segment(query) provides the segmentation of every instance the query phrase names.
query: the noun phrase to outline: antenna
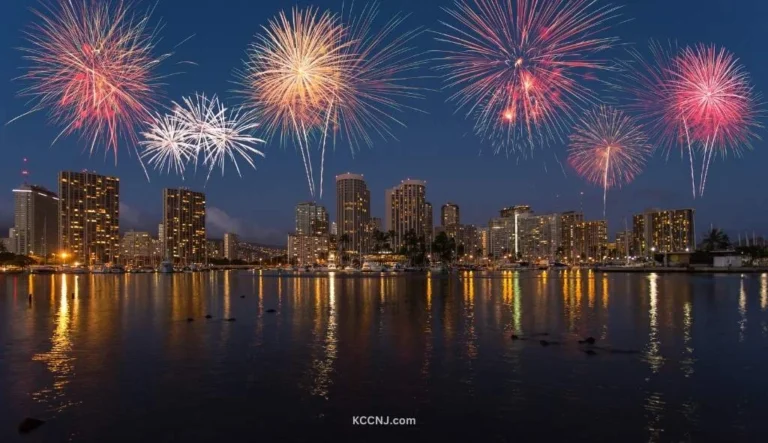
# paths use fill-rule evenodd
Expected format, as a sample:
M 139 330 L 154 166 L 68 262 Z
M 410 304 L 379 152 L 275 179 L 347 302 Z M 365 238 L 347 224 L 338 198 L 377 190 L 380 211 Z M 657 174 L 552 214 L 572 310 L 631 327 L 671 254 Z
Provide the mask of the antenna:
M 20 172 L 21 172 L 22 179 L 24 184 L 27 184 L 27 178 L 29 174 L 27 167 L 27 161 L 28 161 L 26 157 L 25 156 L 22 160 L 22 168 Z

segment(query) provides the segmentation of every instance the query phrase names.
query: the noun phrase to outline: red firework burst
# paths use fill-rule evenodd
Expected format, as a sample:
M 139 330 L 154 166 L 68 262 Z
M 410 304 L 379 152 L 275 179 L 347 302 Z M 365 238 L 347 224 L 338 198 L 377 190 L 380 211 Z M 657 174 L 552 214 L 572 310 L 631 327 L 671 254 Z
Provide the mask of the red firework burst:
M 517 150 L 558 138 L 569 128 L 575 112 L 599 101 L 586 83 L 595 76 L 591 71 L 607 69 L 609 64 L 594 58 L 594 54 L 612 46 L 617 39 L 599 37 L 618 16 L 618 8 L 611 5 L 596 7 L 593 0 L 474 0 L 473 2 L 457 1 L 454 9 L 446 11 L 456 23 L 442 22 L 448 30 L 440 33 L 438 39 L 451 45 L 453 49 L 444 52 L 439 69 L 444 70 L 447 87 L 458 89 L 450 99 L 475 120 L 475 131 L 481 137 L 490 140 L 498 149 Z
M 136 128 L 149 119 L 157 98 L 156 91 L 159 79 L 153 71 L 169 54 L 158 57 L 153 56 L 155 33 L 149 29 L 149 15 L 134 15 L 125 3 L 94 0 L 73 1 L 59 0 L 54 3 L 44 3 L 44 9 L 33 11 L 39 20 L 26 34 L 31 47 L 23 49 L 26 58 L 31 64 L 27 73 L 20 78 L 31 84 L 22 91 L 22 95 L 31 96 L 37 101 L 31 112 L 47 108 L 55 123 L 65 127 L 59 136 L 79 132 L 90 141 L 92 151 L 100 141 L 117 156 L 118 141 L 123 137 L 136 142 Z

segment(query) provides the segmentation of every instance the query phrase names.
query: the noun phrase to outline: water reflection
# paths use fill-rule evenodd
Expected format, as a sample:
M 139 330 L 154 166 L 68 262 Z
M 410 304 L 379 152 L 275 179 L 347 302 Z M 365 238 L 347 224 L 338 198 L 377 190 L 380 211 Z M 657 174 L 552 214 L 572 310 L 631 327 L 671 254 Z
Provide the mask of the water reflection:
M 536 426 L 541 441 L 634 441 L 684 441 L 692 435 L 710 436 L 716 441 L 747 441 L 764 428 L 752 417 L 768 411 L 768 400 L 754 393 L 768 390 L 768 363 L 759 351 L 768 345 L 768 276 L 695 276 L 660 274 L 598 274 L 584 270 L 552 271 L 544 272 L 464 273 L 458 276 L 354 276 L 338 274 L 316 278 L 235 273 L 116 276 L 20 276 L 0 283 L 0 343 L 3 347 L 0 384 L 0 414 L 45 410 L 61 411 L 48 441 L 64 441 L 72 429 L 92 429 L 87 420 L 102 419 L 105 434 L 93 429 L 89 441 L 110 441 L 107 429 L 124 429 L 126 440 L 148 441 L 141 428 L 163 429 L 163 419 L 197 436 L 204 426 L 188 416 L 205 416 L 208 425 L 224 423 L 239 432 L 266 416 L 291 437 L 307 421 L 325 415 L 328 427 L 360 411 L 418 417 L 436 439 L 450 441 L 456 434 L 435 423 L 458 423 L 460 416 L 482 417 L 481 430 L 491 429 L 497 440 L 512 440 L 516 430 L 557 414 L 558 426 Z M 586 356 L 576 336 L 598 336 L 597 355 Z M 541 346 L 535 332 L 547 332 L 562 346 Z M 747 337 L 747 320 L 763 330 Z M 582 426 L 599 413 L 602 426 Z M 173 435 L 162 434 L 156 440 L 173 441 Z M 528 339 L 513 341 L 510 330 Z M 219 321 L 226 316 L 237 317 L 236 323 Z M 29 292 L 35 294 L 32 306 L 26 300 Z M 0 442 L 9 440 L 0 428 Z M 143 427 L 132 426 L 139 417 Z
M 648 276 L 650 302 L 649 311 L 649 321 L 650 325 L 648 341 L 646 349 L 646 357 L 653 373 L 657 373 L 665 361 L 660 352 L 658 299 L 658 283 L 659 277 L 657 273 L 653 273 Z
M 745 282 L 743 276 L 740 282 L 739 299 L 739 305 L 738 310 L 740 318 L 738 322 L 739 328 L 739 341 L 742 342 L 744 341 L 747 324 L 747 310 L 746 291 L 744 286 Z
M 312 365 L 314 376 L 314 381 L 311 393 L 316 396 L 322 397 L 327 400 L 332 382 L 331 376 L 333 371 L 333 366 L 336 359 L 337 351 L 337 313 L 336 290 L 336 278 L 328 279 L 316 279 L 315 292 L 315 299 L 317 319 L 319 324 L 326 311 L 328 312 L 327 325 L 323 345 L 322 344 L 323 353 L 322 357 L 315 360 Z M 328 286 L 328 305 L 326 309 L 325 305 L 325 293 L 320 283 L 321 281 Z
M 61 286 L 58 296 L 56 292 L 55 277 L 51 276 L 46 283 L 50 286 L 50 306 L 56 306 L 56 313 L 53 321 L 55 325 L 52 336 L 50 339 L 51 347 L 48 351 L 36 354 L 32 357 L 33 361 L 44 363 L 53 378 L 52 384 L 45 386 L 31 394 L 34 400 L 43 404 L 52 412 L 60 412 L 77 404 L 73 397 L 67 395 L 66 389 L 71 382 L 76 360 L 73 348 L 73 337 L 74 331 L 73 324 L 77 322 L 78 309 L 68 295 L 68 279 L 65 275 L 61 277 Z M 33 292 L 35 278 L 31 278 L 30 288 Z

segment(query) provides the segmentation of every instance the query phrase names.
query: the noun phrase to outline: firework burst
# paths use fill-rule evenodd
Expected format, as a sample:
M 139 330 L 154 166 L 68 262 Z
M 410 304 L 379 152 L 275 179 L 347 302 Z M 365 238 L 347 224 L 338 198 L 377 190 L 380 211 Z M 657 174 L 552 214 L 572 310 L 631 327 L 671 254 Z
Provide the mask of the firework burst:
M 174 103 L 172 113 L 156 117 L 150 122 L 148 131 L 142 134 L 145 138 L 141 143 L 144 149 L 140 157 L 145 158 L 156 169 L 169 172 L 172 170 L 183 176 L 186 164 L 193 161 L 196 171 L 198 162 L 208 167 L 208 179 L 215 168 L 219 168 L 224 175 L 226 160 L 230 160 L 240 176 L 238 158 L 246 161 L 252 168 L 256 168 L 252 155 L 265 156 L 253 146 L 265 142 L 253 135 L 259 125 L 253 112 L 246 111 L 241 108 L 228 108 L 215 96 L 196 95 L 191 97 L 184 98 L 182 104 Z
M 30 64 L 27 73 L 19 78 L 30 83 L 21 94 L 33 97 L 34 107 L 29 113 L 47 108 L 55 124 L 63 126 L 60 136 L 78 132 L 89 141 L 91 154 L 98 144 L 103 144 L 117 156 L 118 143 L 121 138 L 136 142 L 137 127 L 151 117 L 156 101 L 159 78 L 153 70 L 171 54 L 154 57 L 155 31 L 149 28 L 149 14 L 136 15 L 121 1 L 84 0 L 80 1 L 56 0 L 35 13 L 39 20 L 26 34 L 30 47 L 23 49 Z
M 570 140 L 568 161 L 578 174 L 590 182 L 602 186 L 604 191 L 604 216 L 608 189 L 630 183 L 641 171 L 647 160 L 652 155 L 652 148 L 640 125 L 629 115 L 610 107 L 601 106 L 583 115 L 576 126 Z
M 301 152 L 310 189 L 310 194 L 314 195 L 314 180 L 311 158 L 310 140 L 329 118 L 328 109 L 332 105 L 341 81 L 345 58 L 340 40 L 345 31 L 338 18 L 328 12 L 320 13 L 318 9 L 310 8 L 303 10 L 294 8 L 290 17 L 282 12 L 266 26 L 248 50 L 245 70 L 239 74 L 243 96 L 250 107 L 258 112 L 268 137 L 279 134 L 281 142 L 294 142 Z
M 760 125 L 757 121 L 756 98 L 749 80 L 749 75 L 732 53 L 714 46 L 697 45 L 685 48 L 674 61 L 673 72 L 675 77 L 671 82 L 672 95 L 675 107 L 691 129 L 692 137 L 703 145 L 703 160 L 699 184 L 699 196 L 703 195 L 709 168 L 713 155 L 717 151 L 725 157 L 729 151 L 739 156 L 744 147 L 751 148 L 750 141 L 755 135 L 754 129 Z
M 442 52 L 439 69 L 444 72 L 446 87 L 457 90 L 449 99 L 475 121 L 475 131 L 479 137 L 489 140 L 497 150 L 520 151 L 557 139 L 569 128 L 575 112 L 599 101 L 587 84 L 594 71 L 609 69 L 607 62 L 593 58 L 595 54 L 612 46 L 617 39 L 600 36 L 618 16 L 618 8 L 610 5 L 596 7 L 593 0 L 475 0 L 455 2 L 455 8 L 446 10 L 454 22 L 443 22 L 447 30 L 438 34 L 438 40 L 449 44 L 453 48 Z
M 392 113 L 409 108 L 401 103 L 401 99 L 421 97 L 417 88 L 407 87 L 407 73 L 421 65 L 409 44 L 420 31 L 399 31 L 405 16 L 396 15 L 380 30 L 374 32 L 373 23 L 379 12 L 378 2 L 364 7 L 360 14 L 337 15 L 311 8 L 302 10 L 294 8 L 290 16 L 282 13 L 266 27 L 249 49 L 244 71 L 239 73 L 242 94 L 249 106 L 261 116 L 268 137 L 279 134 L 281 142 L 292 142 L 300 149 L 311 194 L 316 193 L 312 146 L 317 143 L 320 152 L 319 193 L 322 198 L 325 152 L 328 141 L 347 140 L 353 150 L 361 144 L 373 145 L 373 132 L 385 138 L 392 136 L 391 125 L 404 125 Z

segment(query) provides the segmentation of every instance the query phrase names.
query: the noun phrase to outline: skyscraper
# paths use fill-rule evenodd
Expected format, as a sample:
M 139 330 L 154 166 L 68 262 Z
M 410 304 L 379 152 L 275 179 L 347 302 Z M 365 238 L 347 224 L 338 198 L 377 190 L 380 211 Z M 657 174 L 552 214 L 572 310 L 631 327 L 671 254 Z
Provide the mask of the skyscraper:
M 61 171 L 59 177 L 59 246 L 75 260 L 88 265 L 98 263 L 114 263 L 118 261 L 120 254 L 119 219 L 119 179 L 87 172 L 75 172 Z
M 458 205 L 450 202 L 449 202 L 441 206 L 441 226 L 446 227 L 452 225 L 456 225 L 460 224 L 460 210 Z
M 200 263 L 205 260 L 206 252 L 206 232 L 205 228 L 206 212 L 205 194 L 184 189 L 163 189 L 163 250 L 165 258 L 175 263 L 186 264 Z
M 607 223 L 604 219 L 594 221 L 584 221 L 576 225 L 574 232 L 575 247 L 581 260 L 596 261 L 601 261 L 607 254 L 608 239 L 607 228 Z
M 425 202 L 424 211 L 425 215 L 424 222 L 424 231 L 425 239 L 428 244 L 432 242 L 434 238 L 433 210 L 433 205 L 429 202 Z
M 47 258 L 51 255 L 58 252 L 59 240 L 58 213 L 59 199 L 57 195 L 43 187 L 25 184 L 13 190 L 15 203 L 14 218 L 14 235 L 9 239 L 15 241 L 14 252 L 21 255 L 35 255 L 40 257 Z
M 425 181 L 408 179 L 401 182 L 401 184 L 385 191 L 385 231 L 394 231 L 393 247 L 398 248 L 403 244 L 405 236 L 409 231 L 413 231 L 417 236 L 426 235 L 425 228 L 427 219 L 426 185 Z
M 325 207 L 312 202 L 306 202 L 296 205 L 295 232 L 298 235 L 329 235 L 329 221 L 328 214 Z
M 578 233 L 577 228 L 584 220 L 583 213 L 573 211 L 569 211 L 561 214 L 560 218 L 561 222 L 561 242 L 560 246 L 562 251 L 562 255 L 565 260 L 574 263 L 581 252 L 576 248 L 580 245 L 577 240 Z
M 500 217 L 513 218 L 515 214 L 522 215 L 522 214 L 531 213 L 531 207 L 528 205 L 514 205 L 516 206 L 507 207 L 500 210 Z
M 663 253 L 693 251 L 695 247 L 695 240 L 694 209 L 680 209 L 670 210 L 650 209 L 633 217 L 633 244 L 635 248 L 634 253 L 641 256 L 651 256 L 654 252 Z
M 369 225 L 371 215 L 370 210 L 370 193 L 362 175 L 348 173 L 336 176 L 336 212 L 337 234 L 339 238 L 346 235 L 347 239 L 345 243 L 346 249 L 357 252 L 368 252 L 368 236 L 366 232 Z
M 233 233 L 225 233 L 223 241 L 224 258 L 231 261 L 238 258 L 238 249 L 239 239 L 237 235 Z

